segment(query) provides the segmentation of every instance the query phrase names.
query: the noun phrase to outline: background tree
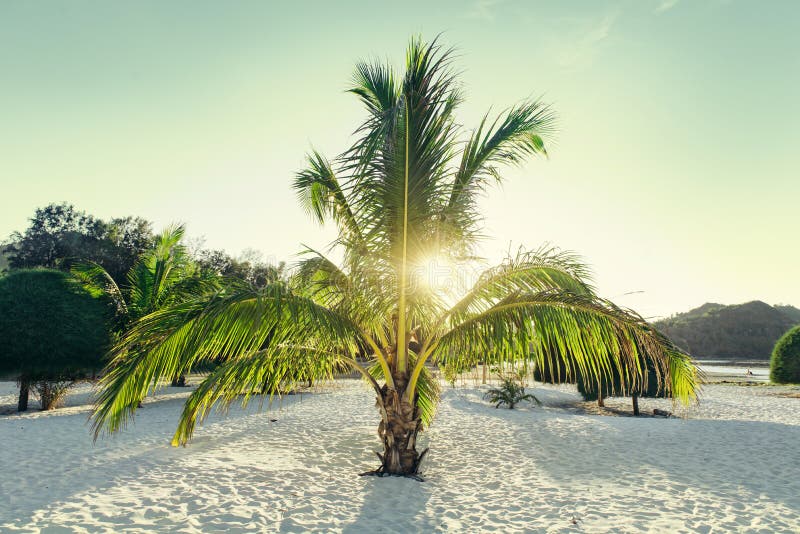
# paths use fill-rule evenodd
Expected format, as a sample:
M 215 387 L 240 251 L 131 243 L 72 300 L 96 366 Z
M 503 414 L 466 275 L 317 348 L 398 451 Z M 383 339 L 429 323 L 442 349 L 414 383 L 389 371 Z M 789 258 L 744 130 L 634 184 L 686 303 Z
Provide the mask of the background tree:
M 10 268 L 15 269 L 42 267 L 69 270 L 73 262 L 80 259 L 92 261 L 102 266 L 116 282 L 120 283 L 140 255 L 153 244 L 153 234 L 149 221 L 136 217 L 117 218 L 105 222 L 77 209 L 69 204 L 64 203 L 51 205 L 37 209 L 27 229 L 22 233 L 16 232 L 12 234 L 5 248 Z
M 10 251 L 6 249 L 8 249 L 10 245 L 0 243 L 0 277 L 7 272 L 9 268 L 9 259 Z
M 196 256 L 197 264 L 203 272 L 226 278 L 242 280 L 257 287 L 262 287 L 275 282 L 287 280 L 288 274 L 285 262 L 280 262 L 276 265 L 262 260 L 260 254 L 251 250 L 246 251 L 241 257 L 235 258 L 221 250 L 200 250 Z
M 316 152 L 309 155 L 308 168 L 299 173 L 294 184 L 303 207 L 318 221 L 336 224 L 342 261 L 339 265 L 319 251 L 308 250 L 291 281 L 232 289 L 207 301 L 195 301 L 148 315 L 136 323 L 114 350 L 114 359 L 102 383 L 94 417 L 95 432 L 114 431 L 124 425 L 158 377 L 173 373 L 214 356 L 225 359 L 187 399 L 173 443 L 185 443 L 214 404 L 247 403 L 254 391 L 273 393 L 297 380 L 298 368 L 317 379 L 329 377 L 344 364 L 360 372 L 375 394 L 380 420 L 377 430 L 384 447 L 376 474 L 415 475 L 426 452 L 417 452 L 417 435 L 433 419 L 438 389 L 426 363 L 456 366 L 459 360 L 471 365 L 491 355 L 493 365 L 531 358 L 537 361 L 556 360 L 569 372 L 595 378 L 608 375 L 614 367 L 626 370 L 625 378 L 635 384 L 643 379 L 642 358 L 665 374 L 669 394 L 687 403 L 697 393 L 696 369 L 689 358 L 639 316 L 597 296 L 589 283 L 586 267 L 572 255 L 552 249 L 524 252 L 487 271 L 457 299 L 428 276 L 431 264 L 446 266 L 456 279 L 474 261 L 476 245 L 482 229 L 477 200 L 487 187 L 501 180 L 499 165 L 522 163 L 527 157 L 546 154 L 544 140 L 554 121 L 549 109 L 538 101 L 524 102 L 491 121 L 486 116 L 472 132 L 464 132 L 453 115 L 461 100 L 449 51 L 413 38 L 406 55 L 406 72 L 398 77 L 389 65 L 359 63 L 351 90 L 367 110 L 353 146 L 332 162 Z
M 775 345 L 770 362 L 770 378 L 772 382 L 779 383 L 800 383 L 800 325 L 791 329 L 782 336 Z
M 27 410 L 29 389 L 34 386 L 38 389 L 43 410 L 56 407 L 68 384 L 103 366 L 103 357 L 109 345 L 109 310 L 98 294 L 90 292 L 68 274 L 53 270 L 19 270 L 0 278 L 0 338 L 2 345 L 0 352 L 0 374 L 15 377 L 20 383 L 18 410 Z

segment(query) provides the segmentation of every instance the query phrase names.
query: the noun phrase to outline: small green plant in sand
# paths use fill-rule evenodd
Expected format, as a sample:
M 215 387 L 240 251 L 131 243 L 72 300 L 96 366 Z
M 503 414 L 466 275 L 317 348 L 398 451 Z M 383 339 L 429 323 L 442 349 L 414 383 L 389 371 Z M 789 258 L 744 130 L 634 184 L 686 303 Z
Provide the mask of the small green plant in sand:
M 501 386 L 488 390 L 484 397 L 497 408 L 504 404 L 510 409 L 514 409 L 516 405 L 524 401 L 531 401 L 541 406 L 541 403 L 533 394 L 525 392 L 524 384 L 520 375 L 516 373 L 501 375 Z

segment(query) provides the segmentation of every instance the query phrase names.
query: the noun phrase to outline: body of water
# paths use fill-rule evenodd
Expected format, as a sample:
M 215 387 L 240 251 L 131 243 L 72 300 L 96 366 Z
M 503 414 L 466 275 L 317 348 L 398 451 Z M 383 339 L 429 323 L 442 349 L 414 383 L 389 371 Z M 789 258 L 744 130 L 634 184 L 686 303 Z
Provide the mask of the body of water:
M 702 360 L 698 362 L 698 366 L 706 375 L 709 381 L 720 381 L 724 380 L 769 382 L 769 369 L 768 362 L 755 362 L 751 365 L 737 361 L 715 360 Z

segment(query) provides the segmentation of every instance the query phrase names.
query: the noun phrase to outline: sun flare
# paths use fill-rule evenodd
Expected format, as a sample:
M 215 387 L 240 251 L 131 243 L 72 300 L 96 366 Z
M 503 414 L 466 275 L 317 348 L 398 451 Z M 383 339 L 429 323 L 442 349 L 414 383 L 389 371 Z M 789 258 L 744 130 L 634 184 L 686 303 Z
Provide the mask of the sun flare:
M 453 302 L 464 291 L 465 283 L 465 272 L 464 267 L 442 256 L 430 256 L 415 263 L 410 280 L 412 291 L 417 290 L 432 294 L 442 299 L 446 302 Z

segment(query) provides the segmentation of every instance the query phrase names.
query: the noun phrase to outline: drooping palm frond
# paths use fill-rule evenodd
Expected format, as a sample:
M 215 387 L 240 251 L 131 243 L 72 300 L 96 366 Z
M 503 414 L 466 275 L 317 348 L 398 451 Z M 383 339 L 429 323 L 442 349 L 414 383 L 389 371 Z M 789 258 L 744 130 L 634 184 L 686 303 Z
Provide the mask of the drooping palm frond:
M 301 205 L 321 224 L 330 219 L 336 223 L 341 233 L 340 239 L 346 239 L 348 244 L 353 247 L 363 246 L 363 237 L 361 228 L 354 214 L 347 196 L 340 184 L 329 161 L 323 156 L 314 150 L 307 158 L 307 167 L 296 175 L 294 185 Z
M 101 392 L 97 399 L 93 423 L 96 435 L 106 429 L 112 432 L 124 425 L 151 388 L 158 386 L 158 381 L 165 376 L 174 376 L 191 368 L 198 363 L 210 359 L 225 361 L 252 354 L 269 347 L 273 341 L 301 343 L 317 339 L 346 354 L 356 354 L 359 345 L 360 331 L 350 320 L 305 298 L 294 294 L 283 284 L 277 283 L 258 289 L 244 286 L 228 295 L 222 294 L 208 302 L 194 301 L 152 313 L 137 322 L 114 349 L 109 371 L 101 381 Z
M 91 261 L 79 261 L 72 265 L 70 272 L 86 286 L 106 295 L 113 303 L 118 318 L 124 317 L 128 312 L 127 304 L 123 294 L 119 287 L 112 277 L 102 266 L 95 262 Z
M 297 271 L 293 278 L 292 286 L 297 293 L 307 296 L 320 304 L 347 316 L 372 336 L 385 340 L 390 333 L 386 329 L 386 320 L 392 313 L 394 302 L 386 293 L 380 290 L 386 283 L 387 275 L 380 267 L 369 261 L 369 257 L 360 256 L 349 259 L 349 270 L 338 266 L 335 262 L 318 251 L 307 248 L 303 258 L 299 261 Z
M 428 367 L 424 367 L 417 383 L 416 388 L 417 398 L 416 403 L 419 410 L 421 421 L 425 428 L 429 428 L 432 423 L 436 413 L 441 392 L 441 387 L 436 376 Z
M 254 395 L 272 397 L 292 390 L 297 383 L 334 378 L 334 374 L 352 366 L 351 360 L 340 352 L 308 346 L 276 344 L 269 348 L 228 360 L 206 377 L 185 403 L 178 427 L 173 438 L 173 445 L 185 445 L 191 437 L 197 424 L 205 419 L 214 405 L 223 410 L 238 399 L 245 408 Z
M 348 275 L 333 261 L 314 249 L 307 248 L 305 252 L 306 256 L 298 262 L 298 268 L 292 284 L 298 289 L 322 304 L 328 307 L 334 308 L 345 305 L 345 302 L 353 296 L 354 288 Z
M 466 317 L 468 314 L 483 310 L 496 303 L 499 298 L 519 292 L 526 293 L 550 290 L 559 290 L 568 291 L 581 295 L 593 294 L 589 271 L 585 264 L 573 253 L 562 251 L 554 247 L 545 246 L 535 251 L 518 250 L 515 256 L 510 256 L 498 266 L 490 268 L 482 273 L 473 287 L 449 310 L 446 317 Z
M 537 293 L 518 293 L 509 295 L 490 308 L 452 325 L 435 346 L 433 358 L 443 360 L 465 358 L 475 360 L 491 353 L 501 362 L 534 357 L 542 367 L 564 368 L 568 377 L 578 371 L 582 376 L 600 380 L 611 375 L 615 368 L 624 373 L 624 383 L 638 387 L 646 377 L 641 365 L 641 357 L 648 358 L 659 375 L 669 375 L 668 386 L 672 395 L 687 402 L 693 398 L 698 387 L 698 378 L 688 356 L 679 350 L 637 315 L 592 295 L 581 295 L 564 291 L 550 290 Z

